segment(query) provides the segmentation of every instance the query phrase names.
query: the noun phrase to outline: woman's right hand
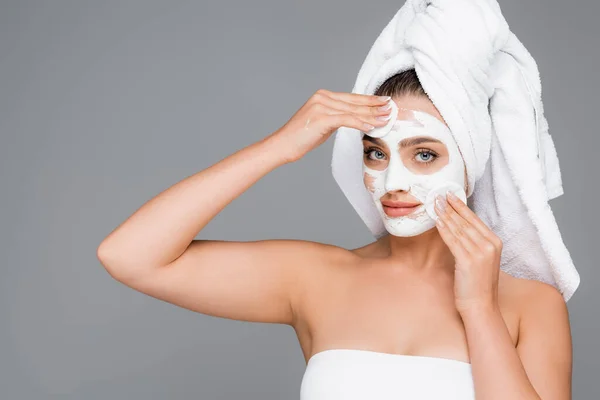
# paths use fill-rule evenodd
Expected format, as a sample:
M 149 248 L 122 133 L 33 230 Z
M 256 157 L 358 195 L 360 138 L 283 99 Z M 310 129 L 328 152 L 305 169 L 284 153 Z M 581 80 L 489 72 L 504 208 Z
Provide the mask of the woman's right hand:
M 319 88 L 307 101 L 290 119 L 287 123 L 267 138 L 275 140 L 281 147 L 287 162 L 297 161 L 307 153 L 326 141 L 334 131 L 343 126 L 356 129 L 366 133 L 374 127 L 380 127 L 385 125 L 389 119 L 389 115 L 391 108 L 389 104 L 390 97 L 340 92 L 334 92 Z

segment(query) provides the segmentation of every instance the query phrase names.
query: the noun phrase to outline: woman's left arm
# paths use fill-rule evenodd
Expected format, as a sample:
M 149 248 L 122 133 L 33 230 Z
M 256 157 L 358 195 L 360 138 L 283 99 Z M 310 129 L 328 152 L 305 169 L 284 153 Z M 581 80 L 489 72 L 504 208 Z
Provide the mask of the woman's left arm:
M 528 293 L 523 302 L 520 318 L 518 343 L 515 349 L 498 305 L 498 279 L 500 267 L 501 241 L 466 204 L 456 197 L 449 194 L 446 201 L 436 205 L 437 225 L 440 234 L 455 258 L 455 302 L 465 327 L 470 356 L 476 396 L 478 400 L 512 399 L 519 400 L 571 400 L 572 350 L 568 311 L 562 295 L 553 286 L 540 282 L 531 285 L 536 289 Z
M 477 399 L 488 400 L 496 399 L 571 400 L 571 379 L 572 363 L 571 338 L 567 308 L 562 296 L 554 287 L 541 283 L 529 295 L 520 320 L 518 346 L 514 347 L 508 330 L 498 307 L 481 308 L 461 313 L 465 328 L 471 361 Z

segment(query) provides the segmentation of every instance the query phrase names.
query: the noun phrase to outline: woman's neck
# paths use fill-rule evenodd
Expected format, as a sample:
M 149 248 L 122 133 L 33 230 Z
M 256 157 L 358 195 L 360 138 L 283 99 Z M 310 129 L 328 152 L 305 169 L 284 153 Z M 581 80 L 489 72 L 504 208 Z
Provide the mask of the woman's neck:
M 388 234 L 379 239 L 380 244 L 386 251 L 387 259 L 395 264 L 401 264 L 427 276 L 430 273 L 438 275 L 441 272 L 454 273 L 454 257 L 440 235 L 435 227 L 419 235 L 410 237 L 399 237 Z

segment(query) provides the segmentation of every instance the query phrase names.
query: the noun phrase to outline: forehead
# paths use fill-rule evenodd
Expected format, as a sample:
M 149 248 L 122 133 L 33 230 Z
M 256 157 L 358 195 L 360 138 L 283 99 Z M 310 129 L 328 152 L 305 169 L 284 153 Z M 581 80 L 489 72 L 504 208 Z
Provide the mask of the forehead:
M 403 108 L 399 108 L 397 119 L 388 133 L 379 139 L 370 137 L 366 133 L 362 139 L 371 142 L 375 144 L 393 146 L 407 147 L 422 143 L 429 142 L 447 144 L 455 141 L 450 130 L 447 125 L 435 116 L 420 110 Z

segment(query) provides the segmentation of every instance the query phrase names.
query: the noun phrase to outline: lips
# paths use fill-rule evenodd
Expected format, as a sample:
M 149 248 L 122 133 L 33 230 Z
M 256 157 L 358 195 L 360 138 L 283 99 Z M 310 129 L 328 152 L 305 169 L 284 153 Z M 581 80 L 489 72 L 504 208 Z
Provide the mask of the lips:
M 382 206 L 384 211 L 388 216 L 393 217 L 404 216 L 412 213 L 418 210 L 422 204 L 420 203 L 413 203 L 394 201 L 396 202 L 388 201 L 381 201 Z
M 392 201 L 384 200 L 380 202 L 383 203 L 381 204 L 388 207 L 407 208 L 420 205 L 422 203 L 413 203 L 397 201 Z

